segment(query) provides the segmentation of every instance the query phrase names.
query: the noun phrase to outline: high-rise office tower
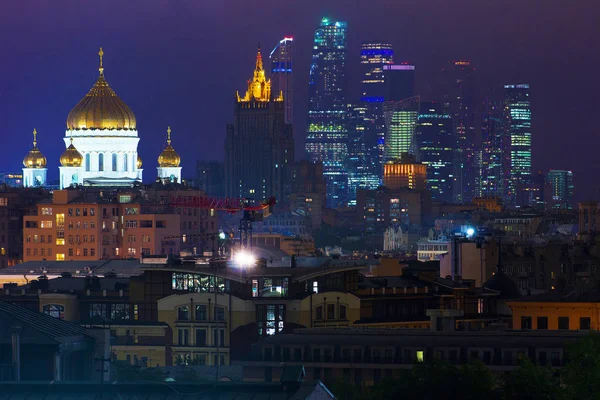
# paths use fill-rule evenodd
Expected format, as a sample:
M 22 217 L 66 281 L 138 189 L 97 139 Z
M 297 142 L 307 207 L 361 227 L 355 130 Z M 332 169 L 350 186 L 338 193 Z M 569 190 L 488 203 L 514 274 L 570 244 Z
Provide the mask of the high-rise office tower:
M 390 90 L 389 79 L 386 75 L 384 68 L 393 64 L 393 57 L 394 53 L 391 44 L 383 42 L 367 42 L 362 44 L 360 56 L 361 88 L 360 100 L 366 108 L 365 115 L 365 144 L 375 165 L 375 171 L 380 178 L 382 171 L 381 164 L 383 159 L 385 132 L 386 130 L 383 109 L 383 102 L 389 99 Z
M 418 155 L 416 146 L 415 133 L 418 120 L 419 106 L 420 100 L 418 96 L 413 97 L 398 101 L 386 101 L 384 104 L 384 113 L 386 124 L 386 133 L 384 155 L 384 163 L 393 162 L 401 159 L 404 154 Z
M 388 64 L 383 66 L 387 89 L 385 96 L 385 101 L 398 101 L 415 96 L 415 74 L 416 70 L 415 65 L 405 62 L 392 65 Z
M 284 37 L 275 47 L 270 53 L 271 67 L 271 77 L 273 94 L 277 96 L 282 93 L 285 109 L 285 122 L 293 125 L 293 81 L 292 77 L 293 67 L 293 38 L 289 37 Z
M 504 86 L 504 100 L 506 127 L 510 140 L 510 147 L 509 196 L 514 202 L 517 197 L 516 194 L 517 186 L 524 187 L 531 183 L 532 169 L 531 146 L 531 113 L 529 93 L 529 84 L 512 84 Z M 527 199 L 522 200 L 527 203 Z M 519 206 L 525 204 L 515 204 Z
M 279 202 L 284 202 L 291 188 L 291 168 L 294 162 L 294 144 L 291 124 L 285 124 L 285 107 L 282 95 L 271 96 L 271 81 L 266 79 L 261 53 L 259 48 L 252 77 L 248 82 L 248 88 L 244 96 L 236 95 L 233 124 L 227 125 L 225 145 L 225 196 L 233 198 L 250 198 L 261 200 L 275 196 Z
M 477 197 L 494 197 L 506 199 L 506 189 L 508 186 L 508 176 L 506 172 L 510 170 L 506 160 L 510 161 L 510 142 L 507 138 L 503 116 L 504 108 L 501 101 L 497 101 L 488 97 L 484 100 L 481 124 L 481 161 L 479 174 L 480 176 Z
M 346 205 L 348 200 L 348 177 L 344 164 L 348 155 L 346 117 L 347 112 L 346 93 L 346 58 L 347 52 L 346 45 L 347 23 L 343 21 L 332 21 L 324 17 L 314 35 L 312 58 L 309 83 L 308 130 L 305 148 L 312 162 L 323 162 L 325 176 L 327 183 L 327 206 L 333 208 Z
M 431 102 L 421 102 L 420 107 L 416 137 L 419 161 L 427 166 L 427 188 L 430 192 L 433 200 L 445 203 L 453 203 L 453 165 L 456 141 L 454 139 L 453 129 L 451 116 L 444 112 L 443 104 Z
M 447 111 L 452 117 L 455 136 L 457 142 L 455 164 L 455 181 L 454 196 L 457 203 L 469 202 L 474 196 L 477 175 L 476 154 L 476 135 L 476 108 L 474 74 L 474 69 L 469 61 L 452 61 L 443 69 L 444 83 L 444 105 Z
M 547 209 L 559 209 L 568 210 L 573 209 L 574 192 L 573 175 L 572 171 L 564 170 L 550 170 L 546 177 L 545 200 Z
M 348 156 L 346 164 L 346 168 L 348 172 L 348 205 L 356 205 L 356 193 L 357 189 L 375 189 L 380 186 L 380 180 L 372 150 L 367 144 L 368 140 L 370 124 L 373 122 L 367 115 L 372 110 L 369 106 L 373 103 L 360 102 L 362 103 L 348 105 L 348 116 L 347 120 L 348 138 Z

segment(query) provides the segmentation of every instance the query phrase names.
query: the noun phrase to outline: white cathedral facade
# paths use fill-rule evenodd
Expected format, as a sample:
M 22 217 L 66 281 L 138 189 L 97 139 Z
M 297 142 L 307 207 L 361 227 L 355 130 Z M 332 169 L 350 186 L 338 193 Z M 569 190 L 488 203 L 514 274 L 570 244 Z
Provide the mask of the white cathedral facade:
M 99 77 L 88 93 L 69 113 L 67 119 L 67 127 L 64 138 L 66 150 L 61 156 L 59 169 L 61 189 L 74 185 L 95 186 L 130 186 L 137 182 L 142 182 L 142 161 L 137 151 L 139 140 L 135 116 L 131 110 L 116 94 L 104 78 L 103 57 L 102 47 L 99 53 L 100 58 Z M 37 133 L 34 129 L 34 147 L 23 160 L 23 181 L 25 187 L 46 186 L 46 160 L 37 147 Z M 180 158 L 171 145 L 171 131 L 169 127 L 167 145 L 159 156 L 157 174 L 158 178 L 166 182 L 181 182 Z

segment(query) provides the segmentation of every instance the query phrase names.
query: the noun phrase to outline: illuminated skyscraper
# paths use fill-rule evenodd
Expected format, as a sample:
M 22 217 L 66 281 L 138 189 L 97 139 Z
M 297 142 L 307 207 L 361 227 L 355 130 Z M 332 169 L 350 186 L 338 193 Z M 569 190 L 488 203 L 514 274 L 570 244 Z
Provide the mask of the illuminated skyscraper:
M 369 107 L 372 103 L 361 102 L 360 104 L 352 105 L 348 105 L 348 156 L 346 167 L 348 174 L 348 188 L 349 186 L 348 205 L 356 205 L 356 193 L 357 189 L 375 189 L 380 186 L 380 180 L 373 153 L 366 143 L 372 143 L 368 139 L 371 120 L 367 117 L 367 113 L 371 110 Z
M 273 94 L 277 96 L 282 93 L 285 107 L 285 122 L 293 125 L 293 81 L 292 77 L 293 65 L 293 38 L 289 37 L 284 37 L 270 53 L 271 67 L 271 77 Z
M 384 104 L 384 113 L 387 131 L 385 141 L 384 162 L 395 161 L 399 160 L 403 154 L 417 155 L 416 150 L 415 133 L 418 120 L 420 98 L 417 96 L 398 101 L 386 101 Z
M 271 96 L 271 81 L 266 79 L 261 54 L 259 49 L 252 78 L 248 82 L 248 88 L 244 96 L 236 95 L 233 124 L 227 125 L 225 145 L 225 196 L 232 198 L 252 198 L 258 201 L 274 196 L 281 202 L 285 201 L 291 189 L 291 173 L 294 157 L 292 126 L 285 123 L 285 110 L 283 98 L 279 95 Z
M 385 132 L 386 132 L 385 121 L 383 110 L 383 102 L 389 99 L 390 87 L 384 69 L 386 67 L 393 64 L 393 50 L 391 44 L 383 42 L 368 42 L 362 44 L 360 56 L 361 86 L 361 103 L 366 107 L 365 116 L 365 144 L 374 164 L 375 171 L 379 177 L 381 177 L 384 148 Z
M 456 143 L 454 139 L 451 116 L 444 112 L 443 105 L 438 103 L 422 102 L 420 106 L 416 136 L 419 161 L 427 166 L 427 188 L 430 192 L 433 200 L 445 203 L 453 203 L 453 163 Z
M 495 101 L 488 98 L 484 101 L 482 120 L 481 123 L 481 152 L 480 177 L 477 197 L 497 197 L 506 200 L 510 167 L 510 144 L 509 137 L 506 132 L 503 116 L 504 109 L 501 101 Z
M 334 208 L 340 206 L 346 205 L 348 200 L 348 177 L 344 164 L 348 155 L 346 117 L 347 112 L 346 93 L 346 58 L 347 52 L 346 45 L 347 23 L 342 21 L 331 21 L 324 17 L 314 35 L 312 59 L 309 82 L 308 129 L 305 148 L 311 161 L 323 163 L 325 176 L 327 184 L 327 205 Z
M 475 193 L 477 172 L 476 157 L 476 102 L 475 97 L 474 70 L 469 61 L 451 61 L 443 71 L 444 79 L 444 105 L 446 110 L 452 117 L 455 136 L 457 142 L 455 166 L 455 181 L 454 196 L 457 203 L 469 202 Z
M 573 175 L 572 171 L 562 170 L 550 170 L 546 177 L 546 186 L 545 190 L 546 198 L 546 205 L 547 209 L 562 209 L 569 210 L 573 208 L 574 192 Z
M 528 84 L 522 84 L 512 85 L 504 85 L 504 100 L 506 124 L 508 134 L 510 138 L 510 169 L 509 196 L 515 200 L 515 192 L 517 184 L 522 185 L 527 185 L 531 183 L 532 168 L 531 149 L 531 113 Z

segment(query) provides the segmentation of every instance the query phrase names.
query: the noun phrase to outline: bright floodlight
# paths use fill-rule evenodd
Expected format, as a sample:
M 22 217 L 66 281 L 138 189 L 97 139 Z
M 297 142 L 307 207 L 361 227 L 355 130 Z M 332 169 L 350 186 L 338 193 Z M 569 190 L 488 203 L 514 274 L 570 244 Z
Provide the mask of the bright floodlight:
M 475 232 L 474 228 L 468 228 L 466 232 L 468 237 L 469 237 L 473 236 Z
M 255 265 L 256 261 L 256 259 L 254 255 L 246 251 L 241 251 L 237 252 L 234 256 L 234 261 L 239 265 L 243 267 L 246 267 Z
M 226 234 L 224 232 L 220 232 L 219 234 L 219 238 L 222 240 L 224 240 L 226 238 Z

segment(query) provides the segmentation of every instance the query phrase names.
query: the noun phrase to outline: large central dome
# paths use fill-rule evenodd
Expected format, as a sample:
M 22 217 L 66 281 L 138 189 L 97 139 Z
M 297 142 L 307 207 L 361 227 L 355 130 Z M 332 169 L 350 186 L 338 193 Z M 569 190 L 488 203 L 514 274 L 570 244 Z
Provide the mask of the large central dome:
M 67 119 L 67 129 L 72 130 L 136 130 L 136 119 L 134 114 L 128 106 L 120 99 L 112 88 L 111 89 L 104 77 L 104 69 L 102 65 L 102 60 L 103 52 L 101 47 L 99 54 L 100 56 L 100 75 L 91 89 L 88 93 L 69 113 Z

